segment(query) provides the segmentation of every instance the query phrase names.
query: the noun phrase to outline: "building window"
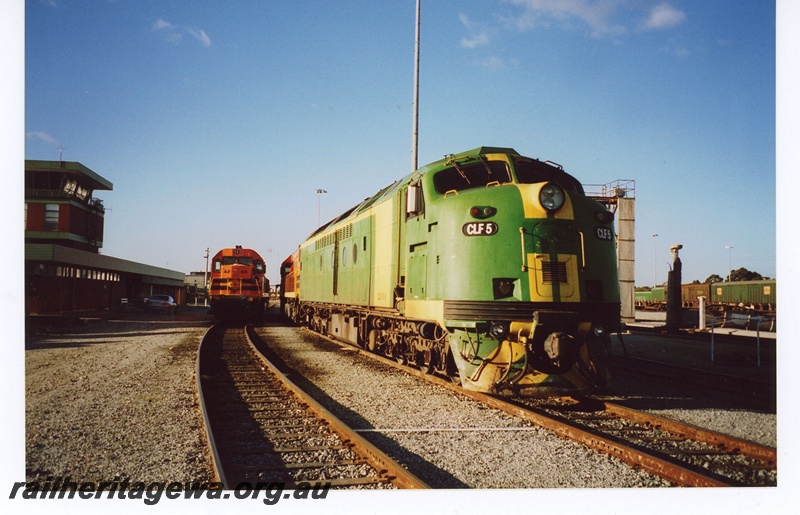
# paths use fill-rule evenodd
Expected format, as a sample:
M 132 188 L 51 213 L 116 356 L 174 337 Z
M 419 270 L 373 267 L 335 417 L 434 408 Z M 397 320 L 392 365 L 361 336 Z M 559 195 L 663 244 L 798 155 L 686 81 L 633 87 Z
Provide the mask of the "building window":
M 45 213 L 45 225 L 44 227 L 46 231 L 58 231 L 59 211 L 59 204 L 46 204 Z

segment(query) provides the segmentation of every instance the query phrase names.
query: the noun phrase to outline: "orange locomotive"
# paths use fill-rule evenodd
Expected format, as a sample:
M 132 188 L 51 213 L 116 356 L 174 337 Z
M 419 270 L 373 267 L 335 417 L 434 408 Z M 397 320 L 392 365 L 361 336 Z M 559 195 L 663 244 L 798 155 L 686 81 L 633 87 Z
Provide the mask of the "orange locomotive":
M 254 319 L 262 316 L 266 304 L 265 300 L 269 293 L 269 282 L 266 276 L 266 269 L 265 262 L 256 251 L 238 245 L 233 248 L 225 248 L 216 253 L 212 259 L 209 295 L 211 306 L 211 312 L 219 320 L 237 319 Z
M 295 299 L 299 296 L 300 284 L 299 278 L 300 258 L 298 248 L 291 256 L 287 257 L 281 265 L 280 304 L 280 311 L 294 320 L 296 315 L 295 311 L 296 303 Z

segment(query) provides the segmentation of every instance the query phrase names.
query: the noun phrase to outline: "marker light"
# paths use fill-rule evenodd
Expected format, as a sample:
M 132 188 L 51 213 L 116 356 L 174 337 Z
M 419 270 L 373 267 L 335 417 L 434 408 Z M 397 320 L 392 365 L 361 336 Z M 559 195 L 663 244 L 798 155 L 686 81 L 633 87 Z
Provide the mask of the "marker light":
M 565 200 L 565 192 L 560 186 L 554 183 L 548 183 L 539 191 L 539 199 L 542 206 L 548 211 L 556 211 L 562 207 L 563 207 Z
M 594 214 L 596 220 L 600 223 L 607 224 L 613 222 L 614 218 L 614 214 L 609 211 L 596 211 Z
M 470 215 L 475 218 L 482 219 L 488 218 L 496 214 L 496 208 L 489 206 L 475 206 L 470 209 Z

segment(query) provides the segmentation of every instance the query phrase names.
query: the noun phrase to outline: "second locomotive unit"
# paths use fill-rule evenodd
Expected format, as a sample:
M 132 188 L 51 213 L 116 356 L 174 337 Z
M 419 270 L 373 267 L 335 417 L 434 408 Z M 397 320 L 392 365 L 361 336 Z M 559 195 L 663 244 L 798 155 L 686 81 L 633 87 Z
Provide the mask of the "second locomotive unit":
M 620 301 L 613 216 L 603 205 L 585 195 L 582 185 L 557 164 L 524 157 L 512 149 L 482 147 L 437 161 L 394 183 L 315 231 L 282 266 L 282 310 L 292 319 L 315 330 L 418 367 L 447 376 L 471 390 L 510 394 L 538 396 L 590 391 L 607 384 L 609 377 L 609 333 L 620 328 Z
M 269 285 L 266 275 L 266 263 L 256 251 L 238 245 L 233 248 L 223 248 L 213 256 L 211 263 L 211 272 L 209 288 L 209 296 L 211 308 L 210 312 L 219 320 L 246 320 L 257 319 L 263 315 L 265 307 L 265 300 L 269 291 Z

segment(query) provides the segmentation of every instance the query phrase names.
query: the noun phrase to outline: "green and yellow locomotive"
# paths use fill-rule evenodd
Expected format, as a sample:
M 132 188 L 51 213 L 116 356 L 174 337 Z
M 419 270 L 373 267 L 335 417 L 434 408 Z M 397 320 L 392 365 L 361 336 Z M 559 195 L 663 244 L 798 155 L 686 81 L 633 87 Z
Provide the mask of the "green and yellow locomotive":
M 315 231 L 282 265 L 282 308 L 290 318 L 317 331 L 424 369 L 448 376 L 470 390 L 538 396 L 589 391 L 605 385 L 609 381 L 608 362 L 609 333 L 619 328 L 620 303 L 613 214 L 598 202 L 586 196 L 580 183 L 556 164 L 523 157 L 512 149 L 482 147 L 434 162 L 391 185 Z

